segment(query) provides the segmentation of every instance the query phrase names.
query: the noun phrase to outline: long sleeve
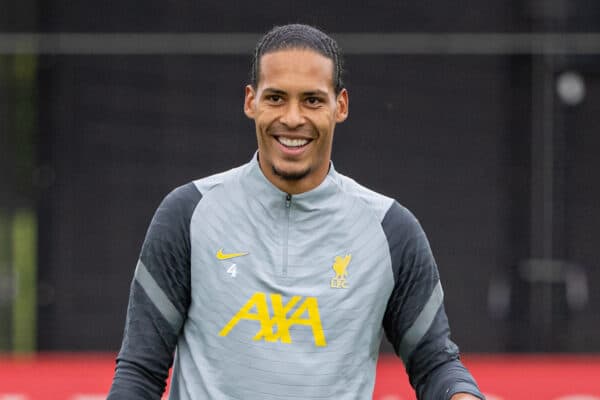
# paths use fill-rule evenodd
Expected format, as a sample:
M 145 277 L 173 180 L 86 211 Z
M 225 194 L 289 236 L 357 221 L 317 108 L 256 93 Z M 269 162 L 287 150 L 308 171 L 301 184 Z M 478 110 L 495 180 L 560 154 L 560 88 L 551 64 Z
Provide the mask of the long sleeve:
M 169 369 L 173 362 L 174 353 L 179 335 L 183 327 L 190 302 L 190 224 L 191 216 L 201 196 L 192 182 L 174 190 L 161 203 L 152 220 L 145 238 L 131 287 L 122 346 L 118 355 L 115 373 L 108 400 L 160 399 L 164 391 Z
M 449 400 L 454 393 L 465 392 L 484 399 L 473 378 L 460 361 L 458 348 L 450 339 L 450 330 L 443 303 L 443 292 L 437 267 L 425 234 L 415 217 L 406 209 L 394 202 L 383 219 L 382 225 L 388 239 L 395 281 L 395 285 L 389 300 L 384 317 L 384 329 L 387 336 L 404 363 L 411 383 L 415 390 L 419 399 L 434 400 Z

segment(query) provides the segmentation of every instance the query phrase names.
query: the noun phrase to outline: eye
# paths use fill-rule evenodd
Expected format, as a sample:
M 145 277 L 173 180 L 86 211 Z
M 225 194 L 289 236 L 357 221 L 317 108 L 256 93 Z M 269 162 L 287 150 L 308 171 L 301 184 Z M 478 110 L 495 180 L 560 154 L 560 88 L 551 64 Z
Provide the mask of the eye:
M 321 104 L 322 102 L 321 98 L 312 96 L 306 98 L 306 103 L 311 106 L 317 106 Z
M 283 100 L 282 96 L 275 94 L 270 94 L 272 95 L 267 95 L 266 99 L 271 103 L 273 103 L 277 104 L 282 102 Z

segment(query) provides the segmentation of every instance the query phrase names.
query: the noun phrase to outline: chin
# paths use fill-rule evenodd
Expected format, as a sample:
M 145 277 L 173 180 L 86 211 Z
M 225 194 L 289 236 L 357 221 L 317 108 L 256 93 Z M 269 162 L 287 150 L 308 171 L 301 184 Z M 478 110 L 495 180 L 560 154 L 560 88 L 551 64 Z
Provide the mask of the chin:
M 287 181 L 297 181 L 302 179 L 309 175 L 311 171 L 310 167 L 305 169 L 297 168 L 280 168 L 274 165 L 273 164 L 272 170 L 275 175 Z

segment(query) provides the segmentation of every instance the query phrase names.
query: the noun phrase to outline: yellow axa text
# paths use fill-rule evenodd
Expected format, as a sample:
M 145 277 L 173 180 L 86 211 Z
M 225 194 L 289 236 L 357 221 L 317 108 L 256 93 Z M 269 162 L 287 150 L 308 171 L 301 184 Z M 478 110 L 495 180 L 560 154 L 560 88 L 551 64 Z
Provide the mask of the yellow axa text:
M 250 298 L 219 332 L 219 336 L 227 336 L 232 329 L 242 320 L 259 321 L 260 329 L 252 339 L 256 341 L 261 340 L 268 342 L 278 342 L 291 344 L 292 340 L 289 329 L 294 325 L 311 326 L 315 345 L 321 347 L 327 345 L 321 322 L 317 297 L 292 296 L 285 305 L 281 294 L 271 294 L 267 297 L 267 293 L 257 292 Z M 266 297 L 270 298 L 273 314 L 270 315 Z

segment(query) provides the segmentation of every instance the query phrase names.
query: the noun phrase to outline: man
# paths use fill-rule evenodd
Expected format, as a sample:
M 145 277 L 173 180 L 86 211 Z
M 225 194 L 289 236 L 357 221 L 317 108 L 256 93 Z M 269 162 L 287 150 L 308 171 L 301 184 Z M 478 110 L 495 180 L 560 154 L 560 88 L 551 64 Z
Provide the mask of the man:
M 334 128 L 348 116 L 348 93 L 342 83 L 342 61 L 335 41 L 315 28 L 295 24 L 275 28 L 263 37 L 255 52 L 250 84 L 245 89 L 244 113 L 255 122 L 258 151 L 247 165 L 179 187 L 164 199 L 150 224 L 132 284 L 124 338 L 109 399 L 160 399 L 176 348 L 170 399 L 371 399 L 380 339 L 384 331 L 403 360 L 419 399 L 483 399 L 472 377 L 459 361 L 458 349 L 450 340 L 437 268 L 425 236 L 416 219 L 394 200 L 373 192 L 335 171 L 330 161 Z

